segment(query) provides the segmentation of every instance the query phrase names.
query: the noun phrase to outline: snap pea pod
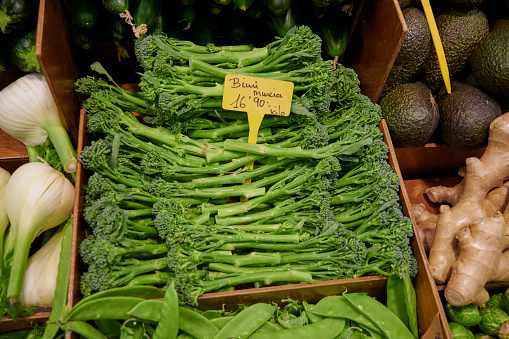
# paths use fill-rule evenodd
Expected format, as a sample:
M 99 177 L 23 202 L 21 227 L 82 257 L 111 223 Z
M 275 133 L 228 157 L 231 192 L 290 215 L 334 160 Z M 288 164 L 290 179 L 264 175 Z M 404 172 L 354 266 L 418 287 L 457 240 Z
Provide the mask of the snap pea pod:
M 168 286 L 165 293 L 163 301 L 161 307 L 161 314 L 160 319 L 154 333 L 153 339 L 173 339 L 178 336 L 179 328 L 179 302 L 178 297 L 176 291 L 174 287 L 174 279 Z
M 73 307 L 71 311 L 67 314 L 66 319 L 67 321 L 78 320 L 84 321 L 100 319 L 111 319 L 126 320 L 130 317 L 126 313 L 139 303 L 147 300 L 143 298 L 133 297 L 116 296 L 112 297 L 90 300 L 92 301 Z
M 234 316 L 225 316 L 223 317 L 211 319 L 210 320 L 219 330 L 223 328 L 230 320 L 234 318 Z
M 219 330 L 211 321 L 198 312 L 186 307 L 179 307 L 179 329 L 197 338 L 203 339 L 215 337 Z M 145 300 L 136 305 L 130 310 L 127 313 L 128 316 L 138 319 L 141 321 L 146 321 L 156 323 L 160 321 L 161 317 L 163 300 Z
M 274 314 L 278 306 L 264 303 L 259 303 L 249 306 L 234 316 L 234 318 L 227 323 L 217 334 L 214 339 L 238 338 L 240 339 L 247 338 L 257 330 L 274 315 Z
M 363 293 L 346 293 L 340 296 L 331 296 L 323 298 L 317 303 L 312 312 L 322 316 L 333 317 L 339 317 L 349 319 L 363 325 L 370 330 L 372 330 L 372 335 L 376 333 L 388 339 L 413 338 L 413 335 L 403 322 L 393 313 L 389 311 L 387 307 L 375 299 Z
M 415 338 L 418 338 L 418 331 L 417 310 L 415 290 L 412 283 L 411 278 L 407 275 L 402 276 L 394 274 L 387 277 L 387 302 L 386 304 L 389 309 L 400 318 L 405 325 L 410 329 Z
M 93 326 L 85 321 L 67 321 L 63 327 L 64 330 L 68 332 L 72 332 L 77 334 L 81 336 L 81 338 L 88 339 L 107 339 L 107 337 L 99 331 Z
M 113 288 L 100 291 L 85 297 L 78 302 L 74 307 L 81 307 L 83 304 L 96 299 L 100 299 L 110 297 L 115 297 L 119 296 L 128 297 L 135 297 L 147 299 L 155 299 L 164 297 L 164 290 L 160 288 L 154 286 L 146 285 L 137 285 L 135 286 L 126 286 Z
M 73 219 L 71 216 L 66 222 L 62 230 L 63 234 L 61 242 L 60 256 L 59 260 L 57 278 L 53 302 L 48 324 L 47 324 L 43 334 L 42 339 L 51 339 L 55 337 L 59 330 L 59 326 L 55 323 L 64 316 L 67 303 L 67 298 L 71 265 L 71 259 L 73 227 Z
M 95 327 L 100 330 L 100 332 L 107 336 L 108 338 L 117 337 L 120 335 L 121 329 L 121 325 L 122 325 L 119 321 L 112 319 L 96 319 L 98 320 L 94 320 Z
M 304 311 L 306 314 L 308 318 L 310 323 L 314 323 L 319 321 L 323 319 L 324 317 L 321 316 L 313 313 L 310 311 L 314 305 L 311 305 L 306 302 L 306 301 L 303 301 L 302 304 Z
M 344 329 L 346 322 L 345 318 L 326 318 L 314 323 L 302 326 L 276 331 L 262 331 L 254 333 L 248 339 L 307 339 L 311 338 L 330 339 L 336 338 Z

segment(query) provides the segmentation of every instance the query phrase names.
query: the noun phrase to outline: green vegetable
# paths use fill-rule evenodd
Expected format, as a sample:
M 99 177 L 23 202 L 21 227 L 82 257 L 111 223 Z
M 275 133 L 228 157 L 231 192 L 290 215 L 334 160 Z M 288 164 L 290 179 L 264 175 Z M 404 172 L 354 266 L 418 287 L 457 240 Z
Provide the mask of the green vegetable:
M 346 48 L 349 31 L 349 23 L 348 18 L 343 12 L 328 10 L 325 15 L 320 21 L 322 29 L 323 39 L 323 46 L 326 53 L 332 58 L 342 56 Z
M 292 0 L 263 0 L 263 2 L 272 13 L 276 15 L 281 15 L 285 14 L 288 9 L 289 9 L 292 2 Z
M 64 331 L 73 332 L 77 334 L 82 338 L 89 339 L 107 339 L 107 337 L 98 330 L 91 324 L 84 321 L 68 321 L 61 325 L 61 327 Z
M 10 60 L 8 55 L 5 50 L 1 50 L 3 51 L 0 51 L 0 77 L 1 77 L 6 73 L 10 66 Z M 0 42 L 0 43 L 4 43 L 1 39 Z
M 451 332 L 452 338 L 457 339 L 473 339 L 474 337 L 473 333 L 467 328 L 461 325 L 454 322 L 449 322 L 448 324 Z
M 450 321 L 454 322 L 466 327 L 471 327 L 479 324 L 481 320 L 481 316 L 478 305 L 471 304 L 463 306 L 454 306 L 450 304 L 446 304 L 446 312 L 448 317 Z
M 254 0 L 233 0 L 233 4 L 235 7 L 235 8 L 245 11 L 252 5 L 253 1 Z
M 418 331 L 418 321 L 417 312 L 416 295 L 411 278 L 407 275 L 401 276 L 394 274 L 387 277 L 387 301 L 386 306 L 403 321 L 403 322 L 412 332 L 415 338 L 419 338 Z
M 493 336 L 497 336 L 499 330 L 502 324 L 509 321 L 509 317 L 506 312 L 501 309 L 497 307 L 483 307 L 480 311 L 481 316 L 481 320 L 478 325 L 481 330 L 486 333 Z
M 176 291 L 174 287 L 174 283 L 173 281 L 167 286 L 161 309 L 161 315 L 153 337 L 154 339 L 161 338 L 167 338 L 169 339 L 177 337 L 179 330 L 179 303 Z
M 35 29 L 28 33 L 19 35 L 14 38 L 9 42 L 9 46 L 10 58 L 14 65 L 24 72 L 41 72 L 40 66 L 37 57 L 35 53 L 37 30 Z
M 233 337 L 238 338 L 248 338 L 260 327 L 273 316 L 277 307 L 273 305 L 262 303 L 257 303 L 246 308 L 240 312 L 223 327 L 215 337 L 217 339 L 224 339 Z
M 483 333 L 476 333 L 474 336 L 475 339 L 494 339 L 493 337 L 487 334 Z
M 104 6 L 107 10 L 113 14 L 118 16 L 119 13 L 122 13 L 129 9 L 129 0 L 102 0 L 102 2 Z
M 38 1 L 34 0 L 0 0 L 0 30 L 5 34 L 13 32 L 18 32 L 27 29 L 31 26 L 33 27 L 37 19 L 38 9 Z
M 72 22 L 82 28 L 91 28 L 95 26 L 99 21 L 99 14 L 101 13 L 101 9 L 100 2 L 93 0 L 63 0 L 63 3 Z
M 59 328 L 56 322 L 63 317 L 67 304 L 67 298 L 70 275 L 71 267 L 71 254 L 72 250 L 73 219 L 71 215 L 64 224 L 62 231 L 62 239 L 57 277 L 56 278 L 56 283 L 51 311 L 49 319 L 41 339 L 51 339 L 55 337 Z
M 489 306 L 498 307 L 503 309 L 502 305 L 504 301 L 503 299 L 504 297 L 504 292 L 499 292 L 501 293 L 496 293 L 491 295 L 489 299 L 485 304 L 485 306 Z
M 314 323 L 294 328 L 275 331 L 270 331 L 256 332 L 248 338 L 259 339 L 268 339 L 272 338 L 277 339 L 288 339 L 293 338 L 298 339 L 302 339 L 314 337 L 327 338 L 336 338 L 342 331 L 345 325 L 345 319 L 341 318 L 327 318 Z
M 147 29 L 151 27 L 154 23 L 156 19 L 162 8 L 163 0 L 133 0 L 133 2 L 131 5 L 131 14 L 133 18 L 134 23 L 136 26 L 145 25 Z
M 312 310 L 311 312 L 318 315 L 327 317 L 344 318 L 354 321 L 387 338 L 412 338 L 413 336 L 404 323 L 394 314 L 387 309 L 385 305 L 365 294 L 351 293 L 346 293 L 341 296 L 332 296 L 321 299 Z

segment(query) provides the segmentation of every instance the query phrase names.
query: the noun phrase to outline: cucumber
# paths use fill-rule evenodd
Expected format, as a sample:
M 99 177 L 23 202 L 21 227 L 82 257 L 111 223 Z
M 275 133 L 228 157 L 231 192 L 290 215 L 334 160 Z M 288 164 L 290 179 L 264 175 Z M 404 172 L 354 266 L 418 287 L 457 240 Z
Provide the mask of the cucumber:
M 89 52 L 93 50 L 96 40 L 95 33 L 90 29 L 80 27 L 73 23 L 71 23 L 69 31 L 70 33 L 71 40 L 74 46 L 80 51 Z
M 289 30 L 293 27 L 299 25 L 299 20 L 295 13 L 295 9 L 291 5 L 286 12 L 282 15 L 272 15 L 272 27 L 274 32 L 280 37 L 284 37 Z
M 234 7 L 241 10 L 245 11 L 252 5 L 253 1 L 254 0 L 233 0 Z
M 95 26 L 99 21 L 100 7 L 100 3 L 94 0 L 64 0 L 64 5 L 73 23 L 83 28 L 90 28 Z
M 131 7 L 132 10 L 131 13 L 135 25 L 138 26 L 145 24 L 148 30 L 154 23 L 158 15 L 162 10 L 163 0 L 136 0 Z
M 10 41 L 9 45 L 9 55 L 11 60 L 14 65 L 24 72 L 41 72 L 40 66 L 37 58 L 35 54 L 36 38 L 37 34 L 37 30 L 35 29 L 26 34 L 21 34 L 17 35 Z
M 282 15 L 286 13 L 292 2 L 292 0 L 263 0 L 263 2 L 272 13 L 276 15 Z
M 343 13 L 339 13 L 335 12 L 328 12 L 322 21 L 323 47 L 326 53 L 331 57 L 339 57 L 344 53 L 347 43 L 349 31 L 349 22 L 347 16 Z
M 102 2 L 105 8 L 111 13 L 117 15 L 124 12 L 129 9 L 129 0 L 102 0 Z
M 0 31 L 5 34 L 12 32 L 18 32 L 20 31 L 36 25 L 38 12 L 39 1 L 35 0 L 0 0 Z

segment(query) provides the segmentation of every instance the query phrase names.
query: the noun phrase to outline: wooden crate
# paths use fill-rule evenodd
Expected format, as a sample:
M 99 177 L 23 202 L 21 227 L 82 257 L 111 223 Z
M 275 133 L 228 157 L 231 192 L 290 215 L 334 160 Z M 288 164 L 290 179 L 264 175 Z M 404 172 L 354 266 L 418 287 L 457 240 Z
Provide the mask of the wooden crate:
M 371 276 L 367 277 L 320 282 L 244 289 L 235 291 L 206 293 L 199 298 L 199 308 L 210 309 L 225 307 L 234 308 L 239 304 L 251 304 L 257 302 L 276 302 L 284 298 L 292 298 L 314 302 L 325 296 L 339 294 L 345 291 L 354 292 L 365 292 L 374 297 L 385 300 L 386 276 Z M 418 264 L 419 272 L 413 281 L 417 296 L 419 328 L 423 338 L 450 338 L 444 310 L 441 304 L 438 292 L 429 272 L 429 268 L 425 259 L 425 253 L 417 234 L 412 240 L 412 247 Z M 78 162 L 76 199 L 77 203 L 74 212 L 75 217 L 73 247 L 73 261 L 69 294 L 69 300 L 71 306 L 81 299 L 79 284 L 80 275 L 83 270 L 83 265 L 79 259 L 78 250 L 79 243 L 84 237 L 86 226 L 82 217 L 84 188 L 87 178 L 82 165 Z M 401 185 L 400 198 L 405 216 L 410 216 L 409 202 L 403 180 L 385 121 L 381 120 L 380 128 L 384 136 L 384 140 L 389 146 L 389 162 L 399 176 Z M 85 129 L 86 113 L 81 109 L 80 118 L 80 130 L 78 142 L 78 155 L 89 142 Z

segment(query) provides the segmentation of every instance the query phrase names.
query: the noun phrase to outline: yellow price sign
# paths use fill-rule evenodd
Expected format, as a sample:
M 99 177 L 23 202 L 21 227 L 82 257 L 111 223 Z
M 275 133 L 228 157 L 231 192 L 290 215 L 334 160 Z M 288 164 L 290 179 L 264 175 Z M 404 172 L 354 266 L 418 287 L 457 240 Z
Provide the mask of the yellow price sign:
M 249 143 L 256 143 L 258 130 L 265 114 L 281 116 L 288 116 L 290 113 L 294 84 L 291 82 L 239 75 L 237 74 L 228 74 L 225 78 L 222 105 L 223 109 L 247 112 L 250 127 L 249 138 Z
M 290 112 L 293 94 L 294 83 L 291 82 L 247 76 L 235 74 L 228 74 L 225 78 L 222 105 L 223 109 L 247 112 L 249 127 L 249 133 L 248 142 L 255 144 L 257 140 L 258 131 L 265 114 L 281 116 L 288 116 Z M 247 179 L 245 183 L 249 183 L 251 179 Z M 253 163 L 248 165 L 253 169 Z

